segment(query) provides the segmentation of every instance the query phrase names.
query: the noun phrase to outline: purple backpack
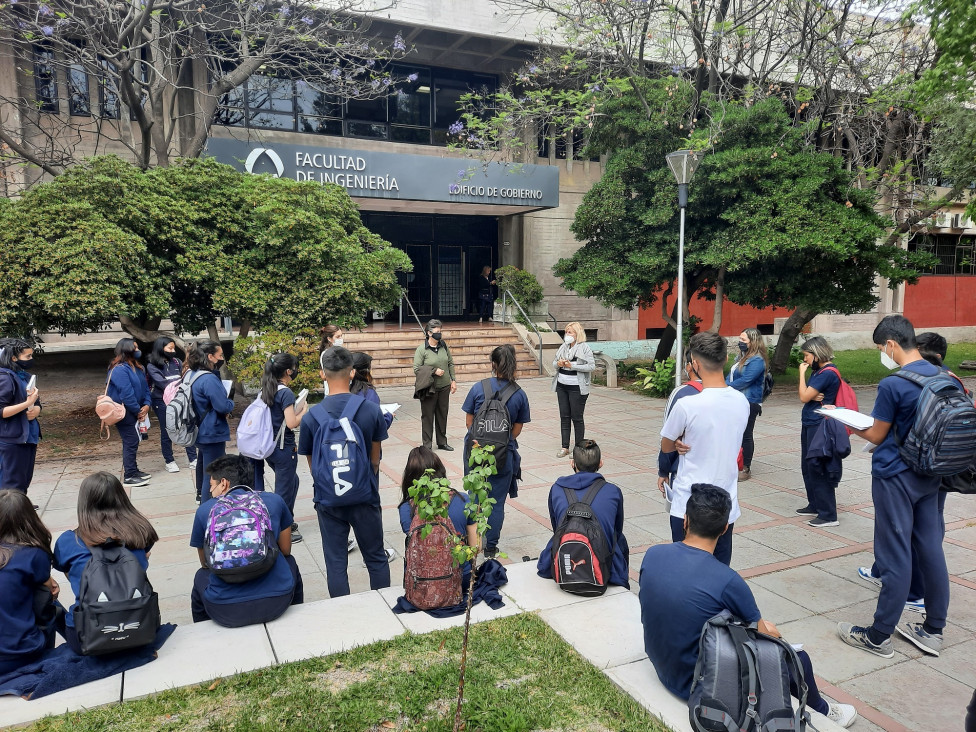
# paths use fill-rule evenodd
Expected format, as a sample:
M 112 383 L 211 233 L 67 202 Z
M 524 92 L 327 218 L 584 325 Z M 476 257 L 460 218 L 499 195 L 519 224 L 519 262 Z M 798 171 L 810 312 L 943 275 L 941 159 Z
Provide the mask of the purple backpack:
M 231 491 L 219 498 L 211 510 L 205 534 L 205 557 L 207 565 L 217 577 L 228 583 L 243 583 L 259 577 L 269 572 L 276 562 L 279 551 L 268 510 L 260 495 L 247 486 L 236 486 Z M 235 490 L 244 487 L 244 492 Z

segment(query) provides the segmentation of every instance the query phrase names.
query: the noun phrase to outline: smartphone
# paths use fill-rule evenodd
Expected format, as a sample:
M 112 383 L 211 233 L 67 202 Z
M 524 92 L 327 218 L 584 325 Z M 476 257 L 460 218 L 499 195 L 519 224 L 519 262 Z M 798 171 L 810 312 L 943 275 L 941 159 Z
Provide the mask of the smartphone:
M 31 375 L 31 376 L 27 384 L 27 392 L 29 393 L 36 388 L 36 375 Z

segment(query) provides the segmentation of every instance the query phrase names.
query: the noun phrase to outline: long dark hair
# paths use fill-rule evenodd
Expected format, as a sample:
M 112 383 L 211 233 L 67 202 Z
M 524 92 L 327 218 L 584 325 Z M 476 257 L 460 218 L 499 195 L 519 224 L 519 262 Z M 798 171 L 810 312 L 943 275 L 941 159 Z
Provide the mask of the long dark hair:
M 142 364 L 137 361 L 134 356 L 135 351 L 138 350 L 138 345 L 134 339 L 130 338 L 121 338 L 118 342 L 114 350 L 114 359 L 109 363 L 109 368 L 113 368 L 123 363 L 127 363 L 134 368 L 143 369 Z
M 15 550 L 10 545 L 35 547 L 43 550 L 51 557 L 51 534 L 38 516 L 26 494 L 18 490 L 0 490 L 0 569 L 7 565 Z
M 333 345 L 332 341 L 336 333 L 340 331 L 340 327 L 332 324 L 328 324 L 320 329 L 320 353 Z
M 78 519 L 77 535 L 87 546 L 98 546 L 110 540 L 118 541 L 129 549 L 150 549 L 158 540 L 158 534 L 147 518 L 134 507 L 117 477 L 107 472 L 97 472 L 84 479 L 80 486 L 77 509 Z
M 508 343 L 494 348 L 491 353 L 491 363 L 497 379 L 510 381 L 514 380 L 517 363 L 514 347 Z
M 168 366 L 172 357 L 166 354 L 164 350 L 170 343 L 175 344 L 175 340 L 166 336 L 161 336 L 154 341 L 152 350 L 148 357 L 149 363 L 162 371 Z
M 401 504 L 410 501 L 409 490 L 415 480 L 423 476 L 428 469 L 433 469 L 433 478 L 446 478 L 446 469 L 442 461 L 431 449 L 424 446 L 413 447 L 408 456 L 401 483 L 402 499 Z
M 261 398 L 269 407 L 273 406 L 278 385 L 283 377 L 291 370 L 297 374 L 298 362 L 297 357 L 287 353 L 277 353 L 266 361 L 261 380 Z
M 186 365 L 188 370 L 202 370 L 213 371 L 213 365 L 208 361 L 208 356 L 216 353 L 221 347 L 221 343 L 211 340 L 202 340 L 198 342 L 190 345 L 187 351 L 187 356 Z
M 23 338 L 10 338 L 0 339 L 0 367 L 14 370 L 18 369 L 17 363 L 12 360 L 15 356 L 19 358 L 20 354 L 33 347 Z

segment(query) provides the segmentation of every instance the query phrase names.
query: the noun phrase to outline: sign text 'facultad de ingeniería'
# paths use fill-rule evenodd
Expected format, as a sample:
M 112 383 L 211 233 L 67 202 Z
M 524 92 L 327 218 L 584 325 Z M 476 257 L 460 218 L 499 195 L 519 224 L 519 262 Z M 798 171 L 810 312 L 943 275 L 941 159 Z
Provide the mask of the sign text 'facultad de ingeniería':
M 482 163 L 434 156 L 322 148 L 285 144 L 270 145 L 230 139 L 211 138 L 206 153 L 221 162 L 248 172 L 342 186 L 354 197 L 492 204 L 545 208 L 558 206 L 558 171 L 555 167 L 524 164 Z

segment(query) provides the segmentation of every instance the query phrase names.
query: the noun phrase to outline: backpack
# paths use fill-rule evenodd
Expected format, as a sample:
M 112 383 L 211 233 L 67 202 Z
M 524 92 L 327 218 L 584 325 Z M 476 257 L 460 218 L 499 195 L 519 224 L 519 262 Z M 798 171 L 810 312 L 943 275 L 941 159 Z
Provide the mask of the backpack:
M 573 594 L 590 597 L 603 595 L 607 589 L 612 563 L 613 550 L 610 546 L 604 531 L 590 505 L 606 482 L 603 478 L 597 478 L 581 499 L 577 497 L 576 491 L 563 487 L 569 505 L 554 533 L 552 543 L 553 578 L 562 590 Z
M 465 455 L 469 454 L 474 442 L 483 447 L 494 446 L 492 454 L 495 458 L 498 472 L 502 472 L 507 464 L 508 450 L 511 435 L 512 425 L 507 403 L 512 396 L 522 388 L 512 380 L 500 391 L 493 390 L 490 379 L 486 379 L 481 382 L 484 396 L 483 402 L 475 415 L 468 435 L 465 441 Z
M 923 475 L 954 476 L 976 466 L 976 408 L 960 387 L 958 380 L 944 372 L 931 376 L 923 376 L 903 369 L 893 374 L 910 381 L 920 387 L 914 424 L 899 445 L 900 456 L 911 469 Z
M 768 368 L 764 372 L 761 401 L 764 402 L 769 397 L 773 390 L 775 382 L 773 375 Z
M 233 489 L 218 499 L 210 512 L 205 533 L 205 560 L 207 565 L 216 576 L 226 582 L 236 584 L 246 582 L 264 575 L 274 567 L 279 551 L 271 520 L 266 505 L 257 492 L 246 486 L 234 486 L 248 490 L 234 493 Z
M 368 503 L 374 496 L 374 476 L 369 453 L 371 446 L 366 445 L 361 429 L 354 421 L 355 415 L 366 400 L 361 396 L 351 395 L 339 418 L 332 417 L 322 402 L 309 411 L 320 425 L 313 443 L 311 468 L 315 504 L 332 507 Z
M 458 534 L 449 518 L 445 520 L 426 521 L 421 518 L 411 501 L 412 518 L 405 542 L 404 565 L 404 579 L 403 583 L 406 600 L 422 611 L 458 605 L 462 599 L 462 567 L 454 560 L 451 549 Z M 430 531 L 425 538 L 422 533 L 425 526 L 431 526 Z
M 976 493 L 976 468 L 971 468 L 958 474 L 950 476 L 944 476 L 942 480 L 941 490 L 948 492 L 954 492 L 971 495 Z
M 700 640 L 698 656 L 688 703 L 691 728 L 697 732 L 725 732 L 729 730 L 747 732 L 804 731 L 809 720 L 806 710 L 807 690 L 802 667 L 794 649 L 783 640 L 762 634 L 724 610 L 704 624 Z M 800 692 L 799 707 L 794 713 L 789 682 L 791 669 L 795 675 Z
M 175 379 L 167 384 L 163 392 L 162 398 L 164 405 L 168 405 L 175 396 L 181 383 L 181 379 Z
M 126 417 L 126 409 L 124 404 L 117 403 L 106 394 L 111 380 L 111 376 L 115 369 L 114 366 L 109 372 L 103 394 L 98 396 L 96 400 L 95 412 L 101 421 L 100 432 L 100 437 L 105 440 L 109 440 L 110 434 L 108 427 L 116 424 Z
M 207 372 L 198 372 L 180 380 L 171 401 L 166 405 L 166 430 L 172 442 L 180 447 L 189 447 L 195 445 L 199 429 L 199 422 L 192 396 L 192 384 Z
M 77 605 L 72 613 L 82 655 L 95 656 L 148 645 L 153 642 L 160 624 L 158 597 L 149 581 L 145 571 L 133 553 L 125 547 L 115 543 L 91 547 L 91 558 L 82 573 Z
M 245 409 L 237 429 L 237 445 L 239 454 L 254 459 L 262 460 L 273 454 L 278 443 L 283 448 L 285 423 L 283 419 L 277 437 L 273 431 L 271 410 L 260 395 Z
M 859 411 L 858 403 L 856 394 L 850 385 L 840 374 L 839 370 L 834 366 L 827 366 L 822 369 L 831 371 L 837 376 L 839 384 L 837 393 L 835 399 L 835 406 L 852 410 L 853 411 Z M 849 435 L 854 434 L 850 428 L 844 427 Z

